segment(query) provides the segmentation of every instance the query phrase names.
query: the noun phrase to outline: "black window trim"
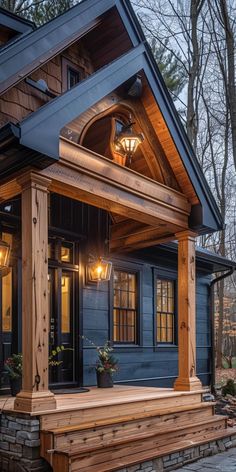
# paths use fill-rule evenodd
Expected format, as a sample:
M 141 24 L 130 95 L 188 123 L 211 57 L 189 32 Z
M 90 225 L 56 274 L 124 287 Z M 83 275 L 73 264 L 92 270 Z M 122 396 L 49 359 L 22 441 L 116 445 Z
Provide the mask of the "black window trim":
M 143 266 L 140 264 L 136 264 L 136 263 L 113 260 L 112 274 L 109 285 L 109 304 L 110 308 L 109 325 L 109 338 L 112 342 L 115 349 L 124 351 L 129 350 L 139 350 L 139 352 L 142 347 L 143 341 L 143 292 L 142 288 L 143 278 L 142 270 Z M 136 334 L 137 338 L 137 343 L 121 342 L 113 342 L 113 278 L 114 270 L 118 270 L 131 273 L 136 275 L 136 286 L 137 320 Z
M 154 308 L 153 319 L 153 340 L 154 350 L 162 349 L 178 349 L 178 276 L 177 271 L 170 270 L 162 268 L 154 268 L 153 273 L 153 304 Z M 156 288 L 156 284 L 158 279 L 172 281 L 174 282 L 174 337 L 175 341 L 174 343 L 162 342 L 157 342 L 156 334 L 157 332 L 157 311 Z
M 78 73 L 79 73 L 80 77 L 79 83 L 80 82 L 86 77 L 85 71 L 82 66 L 78 65 L 68 58 L 64 56 L 62 56 L 62 92 L 69 90 L 69 85 L 68 81 L 69 75 L 69 71 L 70 69 Z

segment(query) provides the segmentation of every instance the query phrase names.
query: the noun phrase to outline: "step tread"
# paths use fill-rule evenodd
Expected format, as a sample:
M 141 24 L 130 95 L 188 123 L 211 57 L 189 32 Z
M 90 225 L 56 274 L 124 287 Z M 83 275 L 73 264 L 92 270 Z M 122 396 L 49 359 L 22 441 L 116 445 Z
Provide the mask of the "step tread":
M 118 417 L 98 420 L 86 423 L 76 425 L 46 429 L 45 429 L 40 432 L 45 433 L 50 433 L 54 435 L 67 433 L 69 432 L 86 430 L 98 427 L 113 425 L 120 423 L 127 422 L 135 421 L 139 419 L 144 419 L 153 417 L 158 416 L 163 416 L 169 414 L 187 411 L 191 411 L 196 410 L 203 408 L 207 408 L 215 406 L 216 402 L 203 402 L 192 405 L 189 405 L 173 408 L 173 412 L 170 411 L 170 408 L 166 409 L 159 410 L 159 409 L 148 412 L 144 412 L 130 415 L 126 415 Z
M 90 472 L 110 472 L 143 462 L 147 460 L 151 460 L 159 457 L 186 449 L 205 444 L 209 442 L 229 437 L 236 434 L 236 427 L 232 428 L 228 428 L 226 431 L 216 432 L 212 432 L 205 435 L 203 439 L 187 440 L 179 441 L 175 443 L 171 444 L 171 447 L 168 445 L 160 447 L 158 451 L 156 448 L 141 452 L 138 454 L 132 454 L 132 453 L 124 458 L 120 458 L 115 460 L 107 461 L 103 463 L 96 464 L 89 467 Z M 73 472 L 87 472 L 89 468 L 83 466 L 78 469 L 73 469 Z
M 175 428 L 166 429 L 165 431 L 154 432 L 147 434 L 146 432 L 139 435 L 131 436 L 127 439 L 115 440 L 106 445 L 92 446 L 94 447 L 89 446 L 82 448 L 78 449 L 79 446 L 77 445 L 69 447 L 62 447 L 59 449 L 55 449 L 54 453 L 60 453 L 69 457 L 78 456 L 89 453 L 98 451 L 102 448 L 103 450 L 126 444 L 139 441 L 148 439 L 165 434 L 177 432 L 184 432 L 189 430 L 187 429 L 202 427 L 202 428 L 213 425 L 220 422 L 225 423 L 226 428 L 226 423 L 227 417 L 222 415 L 215 415 L 214 417 L 198 423 L 188 425 L 182 426 Z

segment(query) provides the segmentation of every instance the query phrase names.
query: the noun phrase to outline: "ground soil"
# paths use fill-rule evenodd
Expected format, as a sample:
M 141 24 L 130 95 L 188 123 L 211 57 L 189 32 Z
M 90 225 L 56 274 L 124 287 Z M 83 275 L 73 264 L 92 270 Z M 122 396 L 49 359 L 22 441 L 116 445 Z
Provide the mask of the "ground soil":
M 228 379 L 233 379 L 236 383 L 236 368 L 228 369 L 227 367 L 222 369 L 216 369 L 216 414 L 222 414 L 228 416 L 228 422 L 229 426 L 234 426 L 236 423 L 236 397 L 228 395 L 224 398 L 221 394 L 221 387 L 226 383 Z
M 216 385 L 224 385 L 228 379 L 234 379 L 236 382 L 236 368 L 231 368 L 233 369 L 216 369 Z

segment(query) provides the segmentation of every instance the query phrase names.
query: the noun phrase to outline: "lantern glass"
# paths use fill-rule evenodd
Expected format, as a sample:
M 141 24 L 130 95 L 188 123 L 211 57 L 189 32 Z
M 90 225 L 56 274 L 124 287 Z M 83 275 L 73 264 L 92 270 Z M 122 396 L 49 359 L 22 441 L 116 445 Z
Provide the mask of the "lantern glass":
M 0 240 L 0 270 L 8 267 L 9 264 L 10 248 L 9 244 L 2 240 Z
M 133 154 L 135 153 L 137 149 L 139 144 L 141 143 L 141 139 L 137 137 L 136 137 L 127 136 L 120 139 L 120 143 L 122 146 L 126 154 Z
M 99 259 L 93 262 L 89 263 L 87 268 L 88 274 L 88 280 L 92 282 L 109 281 L 110 279 L 112 267 L 112 263 L 108 261 L 101 258 L 99 258 Z

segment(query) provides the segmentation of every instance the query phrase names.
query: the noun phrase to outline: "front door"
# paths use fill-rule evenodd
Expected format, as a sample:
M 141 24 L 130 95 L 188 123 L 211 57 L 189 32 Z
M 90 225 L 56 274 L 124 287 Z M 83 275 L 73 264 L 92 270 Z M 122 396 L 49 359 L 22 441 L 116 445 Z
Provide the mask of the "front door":
M 50 322 L 49 341 L 49 380 L 51 387 L 76 384 L 78 380 L 76 374 L 78 370 L 76 365 L 77 351 L 77 346 L 79 338 L 77 318 L 76 315 L 78 303 L 78 266 L 74 264 L 75 258 L 76 244 L 72 242 L 65 242 L 59 239 L 49 241 L 49 269 L 48 280 L 49 302 L 49 318 Z

